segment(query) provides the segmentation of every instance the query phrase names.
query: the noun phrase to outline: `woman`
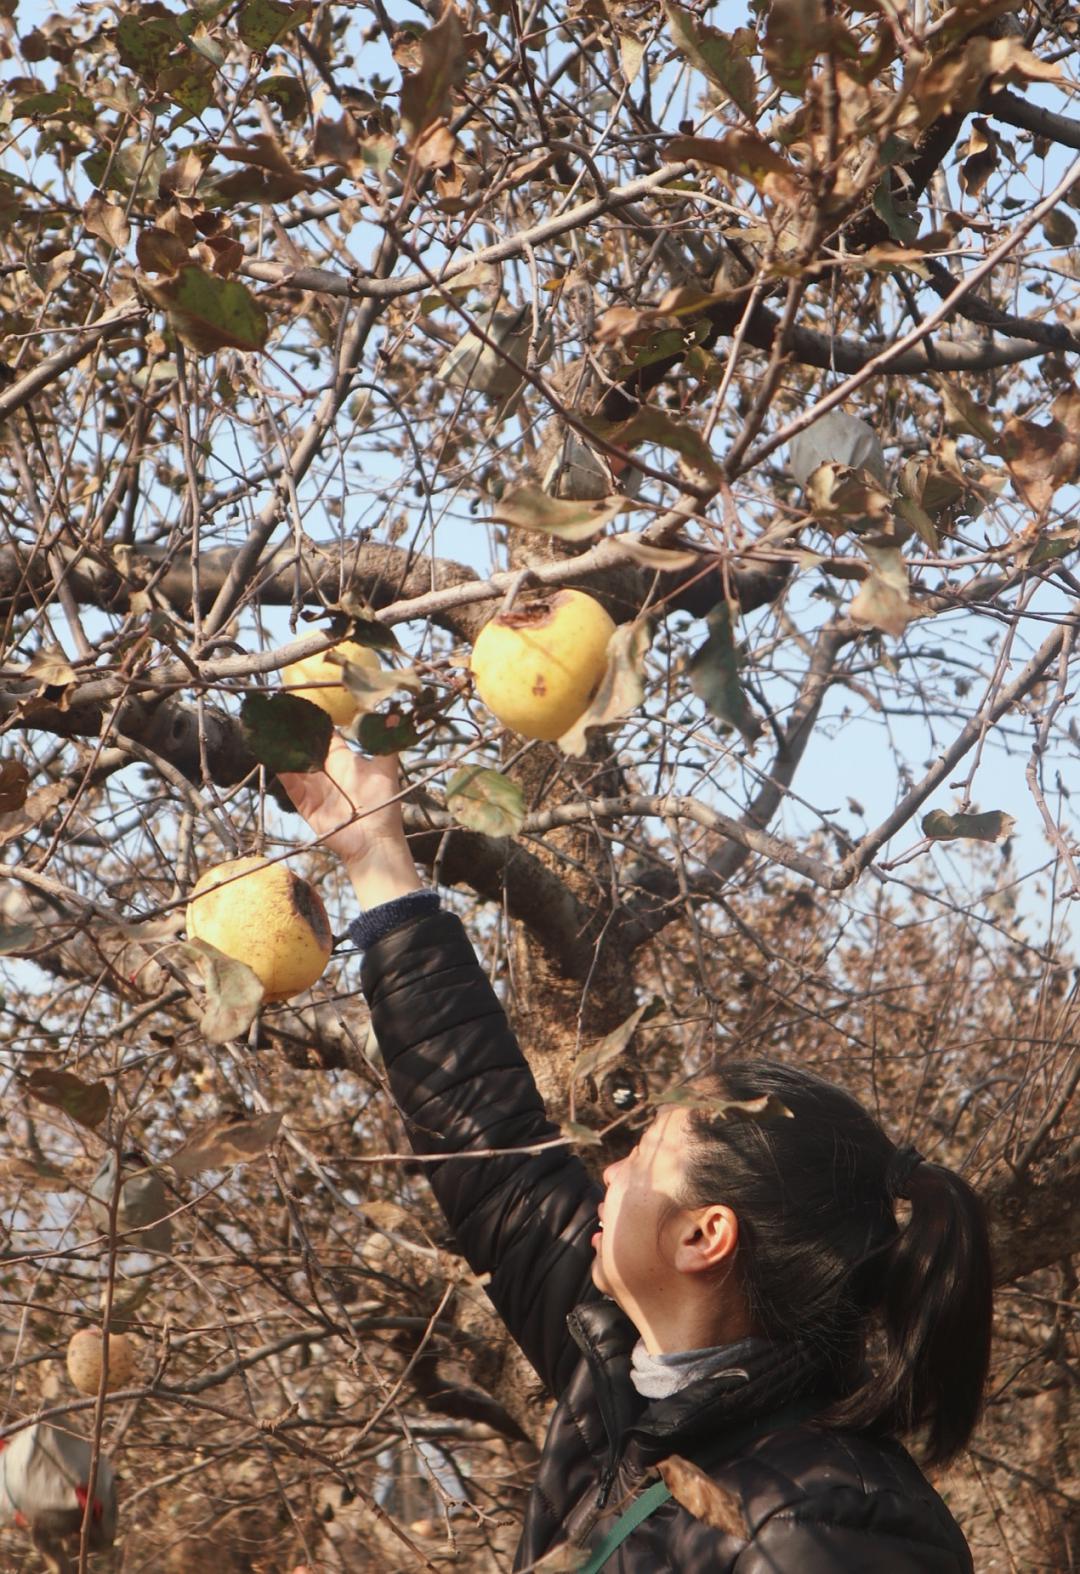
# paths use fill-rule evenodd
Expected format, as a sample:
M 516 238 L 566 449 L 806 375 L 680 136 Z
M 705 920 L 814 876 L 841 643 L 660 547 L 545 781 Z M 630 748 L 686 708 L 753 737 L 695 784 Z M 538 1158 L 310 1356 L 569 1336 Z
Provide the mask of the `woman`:
M 630 1155 L 605 1169 L 602 1191 L 557 1137 L 502 1010 L 460 925 L 420 883 L 401 828 L 395 761 L 360 758 L 336 737 L 323 772 L 282 778 L 314 832 L 343 858 L 363 912 L 351 931 L 365 954 L 362 979 L 391 1086 L 416 1153 L 479 1155 L 426 1168 L 434 1191 L 475 1273 L 489 1275 L 488 1295 L 557 1403 L 528 1506 L 515 1568 L 528 1569 L 566 1540 L 584 1549 L 582 1563 L 610 1574 L 721 1574 L 958 1574 L 973 1567 L 962 1533 L 895 1435 L 922 1430 L 931 1462 L 945 1461 L 963 1446 L 977 1419 L 990 1351 L 991 1279 L 985 1224 L 975 1195 L 957 1176 L 892 1143 L 851 1097 L 805 1072 L 767 1062 L 725 1067 L 709 1108 L 669 1107 L 654 1120 Z M 703 1469 L 716 1489 L 693 1514 L 657 1485 L 657 1465 L 675 1454 Z M 768 1120 L 718 1110 L 720 1099 L 743 1101 L 774 1094 Z M 896 1223 L 895 1198 L 910 1199 L 910 1222 Z M 871 1368 L 866 1348 L 876 1326 L 880 1345 Z

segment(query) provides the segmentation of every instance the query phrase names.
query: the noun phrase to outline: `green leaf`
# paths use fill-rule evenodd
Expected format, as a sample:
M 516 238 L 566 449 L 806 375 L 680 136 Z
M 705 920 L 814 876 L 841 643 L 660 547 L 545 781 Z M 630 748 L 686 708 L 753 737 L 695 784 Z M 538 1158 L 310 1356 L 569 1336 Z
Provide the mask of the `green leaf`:
M 23 216 L 25 198 L 29 189 L 26 182 L 7 172 L 0 171 L 0 234 Z
M 567 541 L 581 541 L 595 535 L 620 513 L 632 506 L 626 496 L 620 495 L 590 500 L 559 499 L 551 496 L 538 487 L 528 486 L 516 490 L 499 501 L 489 517 L 490 521 L 504 524 L 511 528 L 534 529 Z
M 893 190 L 887 175 L 875 189 L 872 200 L 873 209 L 885 223 L 894 240 L 904 247 L 911 246 L 918 236 L 920 222 L 913 204 L 901 200 Z
M 572 1078 L 574 1082 L 585 1077 L 596 1076 L 624 1054 L 634 1035 L 639 1023 L 652 1003 L 648 1002 L 638 1008 L 621 1024 L 595 1044 L 580 1054 L 573 1063 Z
M 240 710 L 240 719 L 246 743 L 257 760 L 274 774 L 284 771 L 308 772 L 322 769 L 333 734 L 333 723 L 329 715 L 319 707 L 296 695 L 285 693 L 266 694 L 256 693 L 245 696 Z
M 82 167 L 89 180 L 102 190 L 113 190 L 126 195 L 134 189 L 136 196 L 149 200 L 158 198 L 160 180 L 167 169 L 167 155 L 162 147 L 154 147 L 147 156 L 144 145 L 134 143 L 122 148 L 114 157 L 102 146 L 83 160 Z
M 177 943 L 175 953 L 197 969 L 205 995 L 205 1005 L 200 1020 L 200 1030 L 208 1043 L 223 1043 L 245 1038 L 262 1005 L 265 992 L 261 981 L 248 965 L 228 956 L 205 941 L 194 939 Z
M 179 1177 L 188 1178 L 207 1170 L 223 1169 L 261 1157 L 272 1146 L 278 1135 L 283 1118 L 283 1112 L 269 1112 L 263 1116 L 251 1119 L 239 1114 L 212 1121 L 196 1129 L 184 1144 L 165 1161 Z
M 464 768 L 454 774 L 447 786 L 446 798 L 447 809 L 459 823 L 469 829 L 489 835 L 516 837 L 524 820 L 524 800 L 520 786 L 494 769 L 473 766 Z
M 732 608 L 720 603 L 708 616 L 709 636 L 692 658 L 689 669 L 691 687 L 713 715 L 723 724 L 737 730 L 748 744 L 752 744 L 762 733 L 762 724 L 748 703 L 739 678 L 739 664 L 734 642 Z
M 268 319 L 262 306 L 240 281 L 224 279 L 192 264 L 181 269 L 175 276 L 155 282 L 140 276 L 137 281 L 144 294 L 167 314 L 170 326 L 184 342 L 197 352 L 208 354 L 229 346 L 248 351 L 261 351 L 265 346 L 269 332 Z
M 169 56 L 182 40 L 175 19 L 147 13 L 141 8 L 125 15 L 118 22 L 116 30 L 116 45 L 121 63 L 152 85 Z
M 190 116 L 199 116 L 213 101 L 213 89 L 214 67 L 189 49 L 180 57 L 166 63 L 158 78 L 158 87 Z
M 640 707 L 644 697 L 644 664 L 651 640 L 651 631 L 645 619 L 619 624 L 608 642 L 606 667 L 588 708 L 558 741 L 560 749 L 571 756 L 583 757 L 588 745 L 587 733 L 590 728 L 607 726 L 620 721 Z
M 773 1093 L 746 1100 L 735 1100 L 696 1091 L 689 1085 L 665 1090 L 652 1101 L 659 1106 L 673 1106 L 701 1111 L 717 1119 L 746 1119 L 766 1124 L 779 1119 L 794 1118 L 793 1112 Z
M 653 333 L 635 353 L 631 364 L 635 368 L 639 369 L 673 356 L 680 356 L 686 347 L 687 339 L 686 330 L 675 328 L 666 328 Z
M 925 837 L 934 840 L 971 839 L 993 843 L 1006 840 L 1012 832 L 1015 822 L 1013 818 L 1002 811 L 989 811 L 981 813 L 963 813 L 951 814 L 939 809 L 930 812 L 922 819 L 922 829 Z
M 256 97 L 268 100 L 276 105 L 283 118 L 289 121 L 298 120 L 305 114 L 308 100 L 301 83 L 295 76 L 284 74 L 273 74 L 260 80 L 256 85 L 254 91 Z
M 371 714 L 361 715 L 348 731 L 365 753 L 378 756 L 396 753 L 415 746 L 421 739 L 412 715 L 398 712 L 387 715 Z
M 310 13 L 310 6 L 306 3 L 293 6 L 284 3 L 280 0 L 245 0 L 237 15 L 237 27 L 241 40 L 254 52 L 263 53 L 307 19 Z
M 85 124 L 93 124 L 94 106 L 90 100 L 68 87 L 64 86 L 55 90 L 35 93 L 20 98 L 12 114 L 12 119 L 44 119 L 48 118 L 73 119 Z
M 339 639 L 350 639 L 363 646 L 377 650 L 400 651 L 401 647 L 392 627 L 378 618 L 368 603 L 350 590 L 346 590 L 337 602 L 327 604 L 326 611 L 336 614 L 331 624 L 335 634 Z M 322 617 L 323 613 L 307 614 L 307 621 L 313 621 Z
M 1080 546 L 1080 526 L 1073 525 L 1054 530 L 1048 530 L 1041 533 L 1027 560 L 1027 566 L 1032 567 L 1044 562 L 1063 559 L 1068 556 Z
M 39 1069 L 31 1072 L 25 1080 L 25 1086 L 32 1096 L 44 1104 L 61 1110 L 78 1123 L 91 1129 L 96 1128 L 108 1114 L 110 1103 L 109 1089 L 106 1083 L 100 1081 L 88 1084 L 72 1073 L 60 1070 Z

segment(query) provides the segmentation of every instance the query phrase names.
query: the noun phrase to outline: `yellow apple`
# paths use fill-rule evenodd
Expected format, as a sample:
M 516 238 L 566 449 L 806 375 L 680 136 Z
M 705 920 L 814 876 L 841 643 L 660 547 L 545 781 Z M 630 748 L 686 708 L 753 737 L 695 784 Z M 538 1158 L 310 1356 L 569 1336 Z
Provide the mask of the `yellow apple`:
M 331 955 L 332 936 L 325 908 L 316 890 L 282 863 L 251 856 L 226 862 L 204 873 L 192 890 L 186 916 L 188 938 L 200 939 L 251 968 L 263 984 L 268 1002 L 288 999 L 304 991 L 320 977 Z
M 514 606 L 507 614 L 497 614 L 483 627 L 475 643 L 470 664 L 478 694 L 500 722 L 526 738 L 552 741 L 562 736 L 585 711 L 596 690 L 605 669 L 608 643 L 616 625 L 598 601 L 578 590 L 563 589 L 542 598 Z
M 373 650 L 354 641 L 344 641 L 326 651 L 287 666 L 281 672 L 280 681 L 287 691 L 313 703 L 329 715 L 336 726 L 345 727 L 366 707 L 342 682 L 342 666 L 329 659 L 333 653 L 355 665 L 377 669 L 382 665 Z
M 104 1340 L 101 1330 L 97 1327 L 80 1330 L 74 1334 L 68 1344 L 66 1361 L 69 1377 L 75 1388 L 83 1394 L 96 1395 L 99 1390 L 104 1351 Z M 135 1371 L 136 1363 L 134 1346 L 130 1338 L 122 1333 L 111 1333 L 108 1338 L 108 1360 L 107 1391 L 113 1391 L 127 1386 Z

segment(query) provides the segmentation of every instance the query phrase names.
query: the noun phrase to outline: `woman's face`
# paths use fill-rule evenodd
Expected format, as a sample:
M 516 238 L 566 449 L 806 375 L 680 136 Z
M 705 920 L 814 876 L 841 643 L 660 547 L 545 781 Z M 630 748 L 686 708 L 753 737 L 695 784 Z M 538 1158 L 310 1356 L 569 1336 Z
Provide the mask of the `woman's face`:
M 592 1276 L 597 1288 L 613 1298 L 639 1329 L 662 1302 L 679 1290 L 674 1248 L 685 1213 L 675 1200 L 681 1196 L 687 1143 L 688 1112 L 674 1108 L 660 1114 L 642 1135 L 634 1149 L 627 1156 L 607 1167 L 602 1175 L 607 1189 L 599 1211 L 601 1228 L 593 1238 L 595 1253 Z

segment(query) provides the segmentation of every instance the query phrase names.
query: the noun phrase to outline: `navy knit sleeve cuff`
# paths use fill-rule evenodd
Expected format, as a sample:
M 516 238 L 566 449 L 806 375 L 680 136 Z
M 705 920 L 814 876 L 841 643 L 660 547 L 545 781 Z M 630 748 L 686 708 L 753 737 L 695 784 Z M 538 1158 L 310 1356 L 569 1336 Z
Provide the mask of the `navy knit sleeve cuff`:
M 438 910 L 442 904 L 438 892 L 428 889 L 411 892 L 366 910 L 349 924 L 348 934 L 359 950 L 366 950 L 389 933 L 407 922 Z

